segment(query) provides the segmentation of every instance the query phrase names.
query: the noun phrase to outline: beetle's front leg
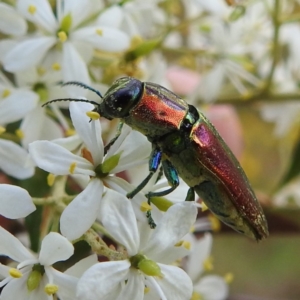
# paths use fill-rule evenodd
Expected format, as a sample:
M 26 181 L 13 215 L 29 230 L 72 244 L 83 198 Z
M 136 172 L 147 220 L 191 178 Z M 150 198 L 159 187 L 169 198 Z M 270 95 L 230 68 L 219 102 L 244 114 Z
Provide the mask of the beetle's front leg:
M 162 151 L 159 149 L 155 147 L 155 149 L 154 147 L 150 156 L 149 163 L 149 173 L 147 177 L 132 191 L 127 194 L 127 198 L 131 199 L 132 198 L 137 194 L 145 187 L 157 170 L 160 164 L 162 155 Z
M 110 148 L 115 142 L 119 137 L 122 131 L 122 130 L 124 123 L 123 121 L 120 121 L 118 125 L 116 133 L 113 139 L 111 140 L 110 141 L 104 148 L 104 156 L 107 153 Z

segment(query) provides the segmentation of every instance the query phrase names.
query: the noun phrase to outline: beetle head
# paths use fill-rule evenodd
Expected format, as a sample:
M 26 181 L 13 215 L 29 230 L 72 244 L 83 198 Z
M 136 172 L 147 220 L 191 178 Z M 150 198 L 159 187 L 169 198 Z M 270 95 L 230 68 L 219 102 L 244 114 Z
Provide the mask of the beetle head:
M 143 92 L 143 83 L 135 78 L 127 77 L 123 77 L 116 80 L 108 90 L 104 96 L 102 101 L 96 109 L 100 114 L 102 116 L 109 119 L 118 118 L 123 118 L 129 115 L 130 110 L 138 103 L 140 99 Z

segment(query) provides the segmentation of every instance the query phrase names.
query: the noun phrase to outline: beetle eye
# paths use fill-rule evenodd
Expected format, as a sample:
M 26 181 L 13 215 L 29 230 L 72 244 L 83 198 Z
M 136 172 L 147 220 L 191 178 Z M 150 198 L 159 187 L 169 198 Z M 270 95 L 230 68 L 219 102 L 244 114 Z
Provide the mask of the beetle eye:
M 140 99 L 143 92 L 143 83 L 136 79 L 128 77 L 124 77 L 115 81 L 104 96 L 103 101 L 100 105 L 100 112 L 104 117 L 115 118 L 122 118 L 127 116 L 132 108 L 137 104 Z

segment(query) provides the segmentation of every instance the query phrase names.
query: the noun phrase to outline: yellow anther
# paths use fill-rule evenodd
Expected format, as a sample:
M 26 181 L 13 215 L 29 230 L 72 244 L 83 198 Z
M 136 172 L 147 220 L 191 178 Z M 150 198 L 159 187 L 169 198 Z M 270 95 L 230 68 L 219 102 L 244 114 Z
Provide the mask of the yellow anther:
M 203 297 L 198 293 L 194 291 L 192 295 L 191 300 L 203 300 Z
M 144 289 L 144 294 L 146 294 L 150 292 L 150 288 L 146 286 Z
M 38 75 L 43 76 L 46 72 L 45 68 L 41 67 L 37 67 L 37 71 Z
M 212 271 L 213 269 L 213 260 L 212 256 L 210 256 L 206 258 L 203 262 L 203 266 L 206 271 Z
M 208 218 L 211 223 L 211 227 L 214 232 L 216 232 L 220 231 L 221 227 L 221 223 L 220 222 L 214 215 L 210 215 L 209 217 L 208 215 Z
M 137 35 L 136 35 L 132 37 L 130 42 L 131 48 L 135 48 L 139 45 L 142 44 L 143 40 L 143 38 L 141 36 Z
M 86 115 L 93 120 L 98 120 L 100 117 L 99 113 L 98 113 L 94 111 L 89 111 L 85 113 L 87 114 Z
M 29 5 L 28 8 L 28 12 L 33 15 L 33 13 L 34 15 L 37 9 L 36 6 L 32 5 Z
M 47 284 L 44 289 L 44 290 L 49 296 L 55 294 L 58 290 L 58 286 L 53 284 Z
M 195 232 L 195 227 L 196 226 L 192 225 L 189 231 L 191 233 Z
M 175 244 L 176 247 L 183 247 L 187 249 L 188 250 L 190 250 L 191 246 L 191 243 L 187 241 L 182 240 Z
M 2 126 L 0 126 L 0 134 L 4 133 L 6 130 L 6 128 Z
M 52 69 L 55 71 L 57 71 L 61 70 L 61 65 L 60 64 L 56 62 L 57 63 L 53 63 L 52 65 Z
M 24 132 L 20 129 L 16 129 L 18 130 L 15 130 L 15 133 L 19 139 L 23 139 L 25 135 L 24 136 Z
M 16 278 L 21 278 L 23 275 L 18 269 L 12 268 L 10 270 L 9 268 L 9 273 L 11 277 Z
M 248 91 L 244 92 L 241 96 L 241 99 L 246 100 L 252 97 L 253 95 L 254 94 Z
M 205 210 L 209 210 L 208 209 L 207 205 L 203 202 L 202 201 L 201 206 L 202 212 L 207 211 Z
M 2 98 L 4 98 L 8 97 L 11 93 L 12 92 L 8 89 L 4 89 L 2 93 Z
M 74 161 L 73 164 L 72 162 L 69 168 L 69 172 L 70 174 L 74 174 L 75 169 L 77 165 L 76 161 L 75 163 Z
M 51 186 L 49 187 L 53 186 L 56 176 L 54 174 L 50 173 L 49 174 L 47 177 L 47 182 L 48 186 Z
M 142 202 L 140 208 L 141 211 L 144 212 L 150 211 L 152 209 L 151 205 L 150 205 L 146 202 Z
M 224 279 L 227 284 L 230 284 L 233 280 L 234 277 L 232 273 L 228 272 L 230 273 L 226 273 L 224 276 Z
M 71 136 L 75 135 L 76 131 L 73 129 L 68 129 L 65 131 L 65 135 L 67 136 Z
M 102 36 L 103 34 L 103 30 L 98 28 L 97 30 L 96 28 L 96 33 L 97 35 Z
M 66 41 L 68 38 L 66 32 L 62 31 L 61 31 L 57 33 L 57 35 L 59 39 L 62 43 Z

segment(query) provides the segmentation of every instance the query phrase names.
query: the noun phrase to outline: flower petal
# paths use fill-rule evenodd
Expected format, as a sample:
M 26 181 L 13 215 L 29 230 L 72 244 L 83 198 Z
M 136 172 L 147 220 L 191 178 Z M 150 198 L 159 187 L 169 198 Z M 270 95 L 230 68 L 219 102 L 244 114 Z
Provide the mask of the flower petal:
M 8 218 L 12 219 L 23 218 L 33 212 L 36 208 L 32 201 L 32 199 L 29 194 L 26 190 L 16 186 L 5 184 L 0 184 L 0 214 Z
M 141 276 L 138 270 L 133 270 L 131 269 L 128 275 L 127 283 L 126 284 L 122 289 L 121 296 L 117 299 L 119 300 L 126 299 L 135 300 L 139 300 L 144 298 L 144 293 L 145 285 L 144 281 L 143 276 Z
M 47 171 L 56 175 L 67 175 L 71 173 L 78 174 L 90 175 L 91 176 L 95 175 L 93 169 L 93 165 L 89 161 L 84 158 L 74 154 L 62 147 L 52 142 L 48 141 L 35 141 L 29 145 L 29 152 L 32 158 L 39 167 Z M 71 166 L 75 166 L 74 170 L 70 171 Z
M 0 248 L 0 253 L 1 255 L 5 255 L 18 262 L 21 262 L 30 259 L 35 259 L 35 258 L 31 252 L 15 237 L 3 228 L 0 225 L 0 241 L 1 239 Z
M 54 37 L 38 37 L 36 38 L 31 38 L 19 43 L 5 56 L 3 61 L 5 69 L 10 72 L 14 72 L 24 70 L 28 68 L 33 66 L 37 66 L 43 58 L 48 50 L 54 45 L 56 41 Z
M 158 284 L 161 288 L 165 295 L 166 299 L 178 300 L 187 299 L 191 299 L 192 294 L 193 290 L 193 285 L 191 280 L 189 277 L 182 269 L 175 266 L 171 266 L 162 264 L 159 264 L 161 271 L 164 276 L 163 279 L 158 279 L 156 280 Z
M 176 244 L 184 235 L 188 233 L 191 227 L 194 223 L 196 219 L 197 213 L 197 208 L 194 202 L 183 202 L 172 205 L 164 215 L 162 219 L 158 224 L 151 237 L 147 243 L 142 251 L 150 258 L 159 261 L 164 255 L 164 251 L 168 248 Z
M 229 291 L 228 285 L 227 284 L 224 279 L 220 276 L 214 275 L 208 275 L 204 277 L 203 277 L 198 283 L 194 285 L 194 290 L 200 294 L 203 299 L 207 299 L 220 300 L 227 299 Z
M 78 283 L 77 288 L 77 297 L 82 300 L 87 300 L 94 299 L 96 294 L 98 299 L 101 299 L 114 290 L 120 282 L 126 280 L 129 272 L 130 264 L 126 259 L 121 261 L 112 261 L 99 263 L 93 266 L 86 271 L 81 278 Z
M 30 21 L 40 26 L 44 29 L 50 33 L 54 33 L 58 29 L 58 25 L 55 18 L 49 2 L 50 1 L 44 0 L 23 0 L 21 1 L 17 1 L 17 7 L 20 12 Z M 36 9 L 34 13 L 30 12 L 29 7 L 32 7 L 33 5 Z
M 41 139 L 52 140 L 56 138 L 62 138 L 63 134 L 61 127 L 59 125 L 46 115 L 45 110 L 39 107 L 37 107 L 29 113 L 23 120 L 21 124 L 20 128 L 24 135 L 22 140 L 22 144 L 26 149 L 30 143 Z
M 212 244 L 212 236 L 210 233 L 206 233 L 203 238 L 202 238 L 198 240 L 194 238 L 195 239 L 192 244 L 192 250 L 190 254 L 185 268 L 192 280 L 199 278 L 199 275 L 203 272 L 203 268 L 204 262 L 209 256 L 211 252 Z
M 79 29 L 72 33 L 71 39 L 84 41 L 92 45 L 96 48 L 102 50 L 110 52 L 117 52 L 126 50 L 130 46 L 130 41 L 129 36 L 120 30 L 114 28 L 103 26 L 93 26 L 89 27 L 86 27 Z
M 43 240 L 41 245 L 41 249 L 39 255 L 39 260 L 41 264 L 45 266 L 49 266 L 55 263 L 55 262 L 67 260 L 74 252 L 74 248 L 73 246 L 66 238 L 59 234 L 55 232 L 50 232 L 49 234 L 45 236 Z
M 144 163 L 148 163 L 148 162 L 152 147 L 150 142 L 148 141 L 146 137 L 137 131 L 131 130 L 127 137 L 119 147 L 116 152 L 121 154 L 120 160 L 117 166 L 110 172 L 117 173 L 126 170 L 140 164 Z
M 87 118 L 86 112 L 94 110 L 94 105 L 88 103 L 84 103 L 72 102 L 70 105 L 70 112 L 73 124 L 78 134 L 84 142 L 87 148 L 91 152 L 94 161 L 94 165 L 97 166 L 102 162 L 104 150 L 103 143 L 101 136 L 101 124 L 98 120 L 90 122 L 88 116 Z
M 98 263 L 98 256 L 95 254 L 93 254 L 89 256 L 83 259 L 82 259 L 76 263 L 71 267 L 67 269 L 64 273 L 75 277 L 80 278 L 86 270 L 97 263 Z
M 26 284 L 28 277 L 29 276 L 23 276 L 23 277 L 16 279 L 12 279 L 3 289 L 1 293 L 1 300 L 4 299 L 2 300 L 20 299 L 20 296 L 25 294 L 23 293 L 26 292 L 27 292 L 27 288 Z M 43 300 L 47 300 L 44 298 L 40 299 Z
M 120 243 L 125 246 L 127 251 L 130 256 L 137 254 L 139 246 L 139 236 L 137 227 L 137 223 L 133 208 L 131 202 L 123 195 L 112 190 L 107 189 L 106 193 L 101 203 L 101 207 L 99 215 L 99 218 L 103 224 L 106 229 L 114 239 Z
M 7 174 L 16 178 L 21 179 L 25 179 L 31 177 L 34 173 L 34 167 L 28 165 L 29 156 L 28 152 L 17 144 L 13 142 L 8 140 L 4 140 L 0 139 L 0 168 Z
M 61 216 L 60 223 L 60 227 L 62 234 L 70 240 L 74 240 L 78 238 L 88 230 L 92 225 L 96 219 L 99 212 L 101 200 L 103 192 L 103 185 L 102 181 L 97 178 L 90 180 L 88 185 L 68 206 L 63 212 Z
M 59 299 L 67 300 L 71 300 L 76 299 L 76 286 L 78 282 L 78 278 L 69 275 L 58 271 L 53 268 L 52 268 L 47 272 L 51 271 L 51 273 L 53 277 L 53 283 L 59 286 L 57 293 Z
M 38 102 L 38 96 L 35 92 L 19 89 L 21 90 L 16 90 L 12 92 L 12 94 L 0 102 L 0 121 L 2 125 L 5 124 L 14 122 L 19 120 L 25 116 L 31 111 L 35 108 Z
M 0 31 L 8 35 L 13 35 L 17 36 L 26 34 L 27 29 L 27 24 L 23 18 L 10 6 L 4 3 L 0 3 Z
M 63 45 L 63 58 L 62 65 L 63 75 L 63 79 L 65 82 L 72 81 L 79 81 L 85 84 L 90 85 L 90 79 L 87 68 L 86 64 L 75 48 L 70 42 L 66 41 Z M 74 86 L 70 86 L 66 87 L 71 96 L 78 97 L 78 92 L 79 88 Z M 84 96 L 86 92 L 82 89 L 80 89 L 80 95 Z

